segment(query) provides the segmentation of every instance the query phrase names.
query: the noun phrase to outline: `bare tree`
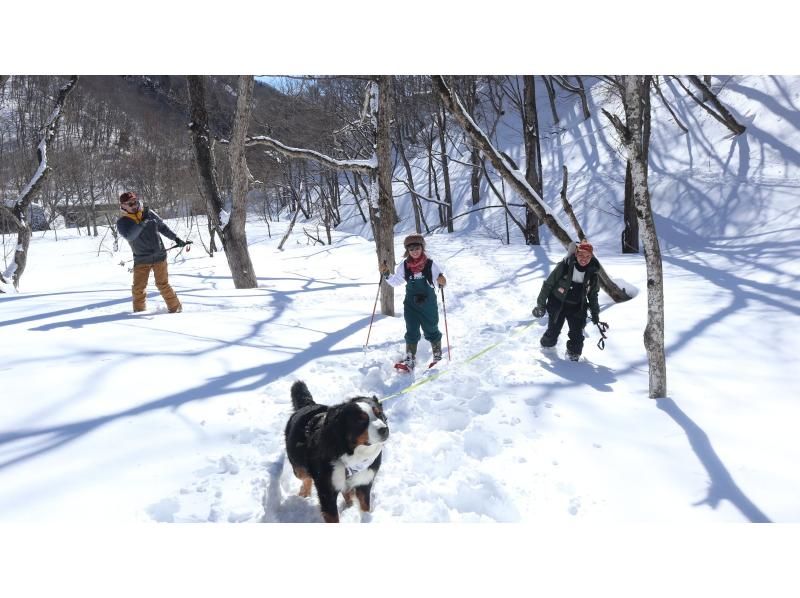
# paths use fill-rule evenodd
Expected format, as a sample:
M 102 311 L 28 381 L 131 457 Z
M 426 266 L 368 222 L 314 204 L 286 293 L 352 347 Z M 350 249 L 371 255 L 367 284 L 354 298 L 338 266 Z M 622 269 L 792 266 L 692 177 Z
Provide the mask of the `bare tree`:
M 226 254 L 236 288 L 256 288 L 258 283 L 249 253 L 245 228 L 246 222 L 246 197 L 251 177 L 248 170 L 245 152 L 245 141 L 250 118 L 255 80 L 252 75 L 240 75 L 238 83 L 237 102 L 229 153 L 232 176 L 232 206 L 230 219 L 227 226 L 223 229 Z
M 562 244 L 566 249 L 573 240 L 569 234 L 552 214 L 542 198 L 528 183 L 523 176 L 492 144 L 486 135 L 467 114 L 459 99 L 450 89 L 442 76 L 437 75 L 432 77 L 434 85 L 448 109 L 468 135 L 490 161 L 495 169 Z M 614 282 L 602 268 L 599 275 L 601 287 L 616 302 L 624 301 L 632 298 Z
M 221 240 L 236 288 L 253 288 L 257 286 L 257 281 L 247 247 L 245 232 L 246 205 L 244 200 L 247 184 L 247 169 L 244 154 L 244 144 L 249 116 L 253 87 L 252 76 L 240 76 L 239 87 L 230 154 L 234 187 L 231 214 L 226 211 L 218 183 L 216 165 L 206 107 L 204 76 L 187 76 L 187 82 L 190 100 L 191 116 L 190 128 L 200 181 L 200 189 L 206 200 L 209 217 L 214 229 Z
M 621 79 L 624 91 L 625 124 L 619 117 L 604 110 L 605 114 L 613 124 L 628 155 L 632 175 L 633 193 L 640 225 L 643 232 L 647 273 L 647 296 L 648 312 L 647 323 L 644 333 L 644 344 L 648 355 L 649 371 L 649 398 L 662 398 L 667 396 L 666 362 L 664 344 L 664 315 L 662 259 L 651 206 L 648 181 L 648 167 L 647 154 L 642 150 L 650 144 L 644 137 L 650 133 L 646 124 L 650 118 L 643 113 L 650 108 L 649 98 L 651 76 L 626 76 Z
M 560 86 L 567 91 L 576 94 L 580 97 L 584 120 L 588 119 L 591 115 L 588 105 L 587 98 L 582 79 L 580 76 L 575 76 L 578 85 L 572 85 L 566 76 L 555 76 L 551 78 Z
M 566 166 L 562 166 L 562 171 L 563 175 L 562 180 L 561 198 L 562 202 L 562 206 L 565 212 L 568 215 L 577 235 L 578 239 L 583 239 L 587 238 L 582 228 L 575 215 L 567 196 L 568 170 Z
M 444 206 L 440 206 L 439 210 L 440 214 L 440 224 L 446 224 L 448 232 L 453 232 L 452 211 L 452 198 L 449 169 L 447 146 L 446 140 L 447 114 L 445 106 L 439 102 L 436 109 L 435 118 L 438 132 L 439 150 L 439 159 L 441 167 L 444 190 Z
M 746 128 L 737 121 L 708 86 L 701 79 L 691 74 L 688 79 L 701 93 L 703 97 L 699 98 L 683 83 L 679 77 L 674 77 L 681 86 L 693 100 L 714 118 L 725 126 L 735 135 L 739 135 L 745 132 Z M 712 104 L 713 108 L 708 106 L 706 102 Z
M 209 128 L 208 114 L 205 99 L 205 84 L 203 76 L 187 76 L 187 84 L 190 102 L 190 128 L 201 194 L 205 199 L 210 226 L 219 239 L 223 240 L 222 229 L 227 222 L 227 215 L 224 209 L 224 203 L 219 186 L 218 181 L 215 155 L 213 149 L 213 138 Z M 211 247 L 215 246 L 213 234 L 211 240 Z
M 539 126 L 535 94 L 535 83 L 534 76 L 527 75 L 523 77 L 524 91 L 524 99 L 521 112 L 523 121 L 523 132 L 526 156 L 526 172 L 525 177 L 531 187 L 541 196 L 543 192 L 543 182 Z M 526 208 L 525 240 L 527 245 L 540 245 L 539 229 L 542 223 L 530 208 Z
M 652 85 L 657 94 L 679 128 L 685 133 L 688 133 L 688 129 L 676 114 L 671 105 L 664 96 L 660 86 L 659 76 L 655 76 Z
M 378 264 L 395 264 L 394 242 L 394 228 L 397 218 L 392 195 L 392 171 L 390 126 L 391 76 L 377 76 L 370 81 L 367 88 L 363 118 L 370 123 L 373 153 L 370 159 L 336 159 L 315 150 L 290 147 L 268 136 L 260 135 L 247 139 L 246 146 L 263 145 L 284 155 L 296 158 L 307 159 L 338 171 L 351 171 L 369 175 L 368 203 L 370 220 L 375 241 Z M 381 286 L 381 313 L 394 317 L 394 290 L 388 283 Z
M 31 226 L 26 216 L 30 203 L 39 191 L 51 171 L 48 161 L 48 150 L 49 146 L 56 136 L 66 100 L 78 81 L 78 76 L 72 76 L 68 82 L 61 87 L 57 95 L 54 107 L 44 125 L 42 132 L 42 137 L 37 147 L 37 155 L 39 163 L 36 171 L 22 190 L 16 200 L 12 200 L 7 204 L 0 204 L 0 208 L 11 214 L 11 220 L 17 228 L 17 245 L 13 262 L 9 267 L 0 277 L 0 282 L 6 283 L 10 278 L 15 289 L 19 289 L 19 282 L 27 264 L 27 255 L 31 238 Z

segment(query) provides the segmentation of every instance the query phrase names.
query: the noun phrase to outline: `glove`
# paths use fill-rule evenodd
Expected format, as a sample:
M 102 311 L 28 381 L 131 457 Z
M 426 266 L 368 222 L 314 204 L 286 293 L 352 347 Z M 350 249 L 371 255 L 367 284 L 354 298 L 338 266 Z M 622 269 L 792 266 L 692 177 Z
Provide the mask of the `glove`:
M 179 247 L 183 247 L 188 243 L 178 238 L 180 237 L 176 237 L 175 240 L 175 244 Z
M 544 306 L 537 305 L 532 311 L 533 316 L 537 318 L 541 318 L 545 315 L 546 311 Z
M 147 219 L 149 212 L 149 207 L 147 207 L 145 206 L 142 210 L 142 220 Z
M 380 274 L 385 278 L 389 277 L 391 273 L 390 269 L 386 263 L 384 263 L 379 269 Z
M 592 314 L 591 317 L 591 321 L 593 325 L 598 325 L 599 323 L 599 314 Z
M 443 274 L 440 274 L 437 278 L 437 282 L 440 288 L 442 288 L 446 286 L 446 279 Z

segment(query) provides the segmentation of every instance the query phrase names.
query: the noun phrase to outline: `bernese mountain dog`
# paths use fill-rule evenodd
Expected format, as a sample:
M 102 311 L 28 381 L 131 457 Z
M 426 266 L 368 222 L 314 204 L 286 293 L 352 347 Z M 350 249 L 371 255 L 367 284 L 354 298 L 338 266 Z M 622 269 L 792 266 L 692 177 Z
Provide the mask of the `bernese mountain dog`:
M 381 465 L 381 452 L 389 434 L 386 418 L 377 397 L 357 396 L 337 405 L 329 406 L 315 403 L 304 381 L 297 381 L 290 387 L 293 410 L 285 429 L 286 450 L 295 475 L 302 483 L 299 496 L 310 497 L 312 481 L 316 488 L 324 521 L 334 523 L 339 521 L 337 498 L 341 491 L 347 506 L 351 506 L 355 495 L 362 511 L 369 512 L 372 483 Z

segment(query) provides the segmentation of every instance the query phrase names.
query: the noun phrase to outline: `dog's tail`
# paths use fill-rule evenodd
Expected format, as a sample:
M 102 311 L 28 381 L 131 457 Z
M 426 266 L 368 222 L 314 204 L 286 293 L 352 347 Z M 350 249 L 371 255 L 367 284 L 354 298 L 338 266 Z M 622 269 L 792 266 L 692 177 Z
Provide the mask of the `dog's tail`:
M 296 411 L 306 406 L 316 404 L 305 383 L 301 381 L 296 381 L 291 388 L 291 397 L 294 410 Z

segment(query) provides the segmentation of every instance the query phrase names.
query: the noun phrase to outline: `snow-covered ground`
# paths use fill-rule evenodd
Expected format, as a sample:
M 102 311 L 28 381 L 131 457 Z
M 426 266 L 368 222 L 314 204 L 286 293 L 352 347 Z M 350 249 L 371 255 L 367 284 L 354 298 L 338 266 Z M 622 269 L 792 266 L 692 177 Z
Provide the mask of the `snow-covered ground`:
M 377 286 L 373 244 L 359 237 L 338 233 L 332 247 L 311 246 L 297 230 L 282 253 L 276 249 L 285 223 L 272 224 L 272 238 L 253 220 L 249 235 L 260 288 L 234 290 L 223 256 L 208 258 L 198 247 L 171 264 L 171 281 L 185 306 L 182 315 L 169 314 L 153 288 L 145 315 L 130 314 L 129 274 L 117 255 L 97 254 L 98 240 L 66 233 L 37 235 L 23 293 L 0 298 L 3 314 L 2 404 L 0 440 L 0 517 L 8 521 L 136 522 L 141 521 L 319 521 L 316 499 L 297 498 L 298 483 L 284 462 L 283 427 L 290 412 L 289 387 L 295 379 L 305 380 L 318 402 L 332 404 L 359 393 L 384 397 L 391 431 L 370 517 L 347 509 L 343 521 L 405 522 L 582 520 L 608 522 L 800 521 L 800 448 L 793 440 L 800 414 L 790 362 L 800 300 L 785 282 L 798 275 L 798 261 L 768 269 L 742 265 L 724 254 L 667 255 L 665 261 L 669 399 L 647 399 L 647 363 L 641 338 L 646 315 L 645 272 L 642 257 L 598 254 L 610 274 L 637 296 L 617 306 L 601 295 L 602 319 L 611 324 L 606 349 L 601 352 L 591 325 L 582 362 L 565 361 L 562 337 L 557 354 L 544 353 L 537 344 L 545 322 L 531 320 L 530 309 L 553 259 L 545 251 L 469 235 L 431 235 L 430 254 L 444 265 L 449 281 L 445 294 L 451 359 L 437 376 L 400 376 L 391 366 L 402 350 L 403 319 L 376 316 L 367 350 L 363 350 Z M 430 357 L 429 344 L 420 343 L 421 361 Z
M 360 393 L 382 396 L 392 431 L 374 489 L 373 513 L 344 510 L 343 522 L 519 522 L 525 541 L 535 543 L 541 528 L 571 537 L 571 521 L 602 529 L 590 547 L 603 552 L 607 538 L 634 525 L 678 535 L 690 527 L 690 544 L 674 550 L 701 553 L 696 531 L 721 522 L 800 522 L 800 452 L 796 430 L 800 415 L 796 379 L 800 314 L 799 183 L 797 79 L 739 78 L 731 82 L 730 102 L 739 115 L 749 115 L 747 138 L 731 141 L 717 128 L 698 143 L 676 133 L 654 133 L 653 199 L 664 257 L 668 399 L 647 399 L 647 363 L 642 337 L 646 316 L 646 284 L 643 257 L 618 254 L 618 217 L 597 215 L 622 192 L 609 164 L 614 151 L 601 143 L 587 155 L 577 142 L 560 148 L 567 164 L 583 156 L 598 169 L 576 169 L 576 207 L 610 276 L 636 296 L 618 305 L 601 293 L 601 319 L 611 324 L 604 352 L 591 325 L 582 361 L 565 362 L 563 334 L 556 355 L 544 354 L 537 343 L 545 321 L 532 321 L 530 311 L 543 280 L 564 251 L 549 242 L 538 248 L 501 244 L 497 220 L 462 219 L 458 233 L 428 235 L 429 251 L 449 275 L 445 294 L 451 359 L 436 377 L 402 377 L 391 369 L 402 348 L 403 319 L 377 316 L 364 350 L 378 279 L 372 242 L 352 232 L 338 231 L 331 246 L 310 246 L 298 225 L 283 252 L 276 249 L 286 223 L 272 223 L 272 238 L 257 219 L 247 225 L 259 288 L 234 290 L 224 256 L 206 257 L 199 246 L 170 263 L 170 280 L 185 306 L 182 314 L 168 314 L 152 285 L 147 314 L 130 315 L 130 274 L 119 264 L 130 252 L 110 253 L 110 243 L 64 231 L 34 235 L 21 293 L 0 297 L 0 522 L 44 525 L 111 526 L 156 522 L 319 522 L 316 498 L 303 499 L 284 457 L 283 436 L 292 381 L 303 379 L 319 402 L 331 404 Z M 494 532 L 454 533 L 464 543 L 496 540 Z M 596 123 L 575 123 L 570 132 L 574 140 Z M 397 247 L 410 226 L 405 202 Z M 186 236 L 183 222 L 172 222 L 178 235 Z M 543 547 L 524 545 L 535 557 Z M 411 548 L 428 556 L 429 545 Z M 379 537 L 367 536 L 381 553 Z M 553 550 L 571 554 L 560 542 Z

